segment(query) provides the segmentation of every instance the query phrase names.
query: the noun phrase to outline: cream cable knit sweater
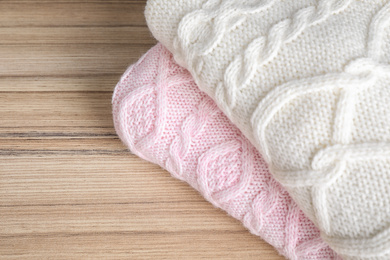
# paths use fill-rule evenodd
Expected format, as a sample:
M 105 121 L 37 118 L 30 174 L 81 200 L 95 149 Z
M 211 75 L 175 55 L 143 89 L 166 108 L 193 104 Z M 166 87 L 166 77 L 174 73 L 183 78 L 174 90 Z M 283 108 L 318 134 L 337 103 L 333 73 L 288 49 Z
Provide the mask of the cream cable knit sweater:
M 146 9 L 146 18 L 153 35 L 173 53 L 178 63 L 185 67 L 191 72 L 200 88 L 212 97 L 228 116 L 256 146 L 269 164 L 274 177 L 285 186 L 307 216 L 320 228 L 323 238 L 332 248 L 346 259 L 390 259 L 390 0 L 201 0 L 174 1 L 158 0 L 149 0 Z

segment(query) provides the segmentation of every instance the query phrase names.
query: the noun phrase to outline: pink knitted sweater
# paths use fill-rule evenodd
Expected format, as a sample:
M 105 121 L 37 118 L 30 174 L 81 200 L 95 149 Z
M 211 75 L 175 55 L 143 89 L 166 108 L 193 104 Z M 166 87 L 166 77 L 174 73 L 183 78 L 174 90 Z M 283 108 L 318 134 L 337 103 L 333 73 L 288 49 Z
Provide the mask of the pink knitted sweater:
M 290 259 L 340 259 L 322 240 L 317 229 L 311 221 L 306 218 L 284 189 L 272 178 L 265 163 L 258 152 L 233 124 L 223 114 L 212 100 L 198 89 L 191 76 L 187 71 L 175 63 L 172 55 L 159 43 L 127 70 L 116 87 L 112 99 L 114 122 L 118 135 L 133 153 L 166 169 L 175 177 L 186 182 L 201 193 L 213 205 L 224 210 L 244 224 L 252 233 L 261 237 L 276 248 L 281 254 Z

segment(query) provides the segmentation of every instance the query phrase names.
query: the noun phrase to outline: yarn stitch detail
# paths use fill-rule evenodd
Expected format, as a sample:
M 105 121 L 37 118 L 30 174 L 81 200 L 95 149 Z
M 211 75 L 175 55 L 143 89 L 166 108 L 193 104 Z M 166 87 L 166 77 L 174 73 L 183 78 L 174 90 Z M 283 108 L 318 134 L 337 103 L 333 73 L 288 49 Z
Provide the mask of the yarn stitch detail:
M 272 164 L 270 154 L 266 140 L 266 128 L 278 111 L 291 101 L 301 96 L 320 91 L 331 91 L 338 88 L 341 92 L 334 122 L 333 140 L 336 144 L 318 151 L 312 162 L 312 170 L 303 170 L 295 172 L 284 172 L 277 169 L 272 169 L 274 176 L 285 185 L 293 187 L 307 186 L 311 187 L 314 208 L 317 220 L 321 221 L 320 225 L 326 233 L 330 233 L 330 225 L 327 211 L 326 190 L 336 179 L 340 177 L 347 162 L 353 160 L 384 158 L 388 158 L 390 154 L 390 143 L 370 143 L 350 144 L 350 131 L 354 113 L 353 108 L 356 92 L 365 88 L 373 87 L 379 78 L 390 75 L 390 64 L 380 64 L 379 59 L 383 51 L 381 47 L 385 29 L 390 23 L 390 3 L 387 3 L 375 16 L 371 23 L 367 46 L 367 57 L 358 58 L 345 67 L 344 72 L 293 81 L 277 87 L 266 96 L 259 104 L 252 116 L 251 121 L 254 131 L 254 135 L 266 161 Z M 390 227 L 371 238 L 359 239 L 344 239 L 330 238 L 325 234 L 321 235 L 332 247 L 342 254 L 371 257 L 390 253 Z M 355 252 L 365 248 L 365 254 Z
M 181 46 L 195 46 L 188 55 L 187 60 L 196 60 L 195 70 L 199 75 L 203 68 L 203 63 L 199 58 L 210 53 L 216 45 L 218 45 L 225 35 L 245 21 L 247 16 L 253 14 L 261 12 L 272 6 L 275 0 L 268 0 L 256 1 L 256 3 L 252 5 L 237 3 L 237 1 L 227 0 L 209 0 L 203 5 L 202 9 L 197 10 L 190 13 L 185 16 L 180 23 L 178 29 L 178 34 L 174 41 L 174 46 L 177 50 Z M 212 32 L 205 30 L 201 24 L 206 24 L 211 22 Z M 196 44 L 193 44 L 194 33 L 198 31 Z M 200 44 L 199 39 L 206 35 L 208 36 L 202 44 Z
M 274 59 L 283 45 L 293 41 L 307 28 L 318 24 L 324 21 L 329 17 L 346 9 L 353 0 L 319 0 L 317 6 L 310 6 L 300 10 L 295 13 L 293 18 L 287 18 L 273 25 L 266 36 L 260 36 L 251 42 L 243 54 L 238 54 L 225 70 L 224 81 L 226 100 L 229 104 L 226 111 L 232 110 L 236 105 L 236 94 L 237 90 L 244 89 L 250 83 L 258 68 Z M 177 36 L 174 40 L 174 45 L 176 50 L 182 50 L 181 46 L 187 46 L 186 61 L 192 61 L 192 64 L 188 64 L 196 74 L 200 74 L 203 68 L 203 61 L 201 57 L 208 54 L 221 40 L 226 33 L 243 22 L 246 16 L 263 11 L 272 6 L 274 0 L 268 1 L 264 1 L 260 4 L 247 7 L 231 3 L 232 1 L 222 1 L 220 5 L 215 8 L 215 0 L 208 0 L 201 10 L 197 10 L 186 15 L 179 24 Z M 208 33 L 215 36 L 209 37 L 203 48 L 197 49 L 204 44 L 192 39 L 196 34 L 198 39 Z M 208 21 L 214 21 L 213 26 L 213 30 L 214 34 L 207 31 L 200 25 Z M 212 6 L 213 8 L 209 10 L 204 9 L 207 6 Z M 241 18 L 236 21 L 234 19 L 238 14 Z
M 194 83 L 190 74 L 182 75 L 170 75 L 166 66 L 170 66 L 163 52 L 159 59 L 159 75 L 154 83 L 139 87 L 124 96 L 115 109 L 119 111 L 117 116 L 116 129 L 120 135 L 133 152 L 142 158 L 159 164 L 148 151 L 163 135 L 163 126 L 166 126 L 167 120 L 166 106 L 160 106 L 167 103 L 166 96 L 170 87 L 183 84 Z M 247 140 L 241 138 L 218 145 L 211 148 L 200 156 L 197 163 L 197 177 L 198 187 L 194 186 L 214 205 L 220 207 L 225 203 L 235 199 L 241 194 L 246 192 L 251 184 L 254 173 L 254 149 Z M 169 147 L 169 158 L 163 165 L 176 178 L 184 180 L 183 172 L 181 172 L 181 162 L 185 159 L 192 141 L 202 133 L 204 127 L 209 119 L 221 114 L 217 107 L 210 99 L 204 98 L 194 110 L 184 120 L 180 129 L 178 137 L 174 139 Z M 275 180 L 270 180 L 253 199 L 250 204 L 250 208 L 243 218 L 243 223 L 254 233 L 258 235 L 262 234 L 264 218 L 272 213 L 278 203 L 288 197 L 288 193 L 281 190 L 280 185 Z M 278 249 L 291 259 L 298 260 L 310 258 L 310 255 L 329 247 L 317 237 L 306 241 L 298 246 L 297 235 L 299 229 L 297 222 L 303 215 L 295 204 L 290 207 L 286 216 L 284 245 Z M 156 92 L 156 120 L 153 131 L 134 144 L 126 126 L 131 122 L 126 113 L 145 96 Z M 210 176 L 207 163 L 227 153 L 235 153 L 239 150 L 242 150 L 240 160 L 242 167 L 236 184 L 216 192 L 209 189 Z M 137 64 L 130 67 L 128 71 L 132 70 Z M 299 251 L 294 250 L 299 246 Z
M 182 171 L 181 162 L 186 156 L 190 148 L 193 139 L 201 133 L 208 120 L 209 119 L 217 115 L 219 112 L 216 105 L 212 100 L 204 98 L 199 105 L 197 111 L 188 116 L 182 125 L 179 135 L 175 138 L 170 146 L 169 156 L 165 164 L 167 170 L 175 177 L 183 180 L 182 175 Z

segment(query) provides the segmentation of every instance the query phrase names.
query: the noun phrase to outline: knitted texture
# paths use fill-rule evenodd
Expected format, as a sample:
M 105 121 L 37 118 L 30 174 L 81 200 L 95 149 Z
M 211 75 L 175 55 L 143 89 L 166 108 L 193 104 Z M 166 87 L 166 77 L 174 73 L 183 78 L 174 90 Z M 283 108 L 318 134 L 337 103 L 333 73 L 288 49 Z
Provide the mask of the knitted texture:
M 168 2 L 164 0 L 149 0 L 146 9 L 146 18 L 153 35 L 173 53 L 176 61 L 190 71 L 199 87 L 214 99 L 221 109 L 258 149 L 268 164 L 274 177 L 285 187 L 307 216 L 320 228 L 322 237 L 334 250 L 347 259 L 390 259 L 390 54 L 390 0 L 303 0 L 287 1 L 265 0 L 196 0 Z
M 175 177 L 186 182 L 201 193 L 205 198 L 215 206 L 221 208 L 240 221 L 253 233 L 261 237 L 276 248 L 281 254 L 290 259 L 338 259 L 334 252 L 321 240 L 318 230 L 311 221 L 307 219 L 288 194 L 272 177 L 265 163 L 257 151 L 242 134 L 217 107 L 211 98 L 199 90 L 189 72 L 175 63 L 171 54 L 159 43 L 127 70 L 116 87 L 112 99 L 114 123 L 118 135 L 133 153 L 166 169 Z

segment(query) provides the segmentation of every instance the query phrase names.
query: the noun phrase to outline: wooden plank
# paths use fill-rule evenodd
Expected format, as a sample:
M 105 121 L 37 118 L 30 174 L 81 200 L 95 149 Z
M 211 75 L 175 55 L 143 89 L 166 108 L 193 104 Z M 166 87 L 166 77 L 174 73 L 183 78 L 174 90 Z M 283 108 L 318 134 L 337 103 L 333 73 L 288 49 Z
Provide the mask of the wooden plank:
M 4 139 L 0 141 L 1 146 L 0 151 L 0 155 L 5 156 L 29 155 L 33 156 L 37 154 L 49 156 L 54 154 L 59 155 L 67 154 L 82 155 L 99 155 L 103 154 L 105 155 L 122 153 L 125 150 L 118 147 L 118 138 L 113 134 L 106 138 L 102 138 L 97 141 L 96 138 L 71 137 L 69 136 L 65 139 L 28 139 L 24 140 L 16 139 Z M 95 133 L 91 133 L 92 136 Z
M 192 231 L 199 232 L 204 232 L 204 236 L 212 232 L 225 232 L 228 230 L 233 233 L 245 231 L 239 222 L 231 220 L 203 201 L 191 202 L 185 200 L 186 196 L 190 198 L 195 195 L 189 190 L 184 195 L 183 200 L 178 202 L 156 200 L 145 202 L 138 202 L 133 199 L 126 202 L 117 203 L 113 202 L 104 204 L 102 203 L 97 204 L 92 202 L 85 204 L 81 204 L 73 203 L 68 205 L 58 204 L 19 207 L 11 206 L 1 206 L 2 219 L 3 221 L 0 225 L 0 237 L 15 237 L 30 236 L 36 233 L 41 235 L 48 234 L 55 234 L 84 233 L 86 227 L 90 227 L 94 226 L 93 233 L 107 233 L 138 232 L 149 233 L 153 232 L 160 233 L 167 232 L 183 233 Z M 173 232 L 169 227 L 172 223 L 171 216 L 175 216 L 177 222 Z M 189 203 L 194 206 L 192 210 L 188 210 Z M 203 221 L 205 212 L 208 217 L 207 221 Z M 109 186 L 112 184 L 108 183 L 105 185 Z
M 11 155 L 7 156 L 1 155 L 0 166 L 1 179 L 0 200 L 0 205 L 7 206 L 66 204 L 128 203 L 130 201 L 154 202 L 158 199 L 166 201 L 178 199 L 173 196 L 169 198 L 172 194 L 169 190 L 174 182 L 176 186 L 181 184 L 158 166 L 144 161 L 122 149 L 122 154 L 95 155 L 54 153 L 48 154 L 38 152 L 27 154 Z M 176 195 L 183 194 L 176 187 Z M 190 188 L 183 183 L 182 187 Z M 123 149 L 123 145 L 118 146 Z
M 82 26 L 86 27 L 107 26 L 144 26 L 146 25 L 143 13 L 146 1 L 54 1 L 24 1 L 13 0 L 9 1 L 0 1 L 0 8 L 1 12 L 0 19 L 0 27 L 63 27 Z
M 271 247 L 257 237 L 250 235 L 240 223 L 208 203 L 195 191 L 186 184 L 171 177 L 157 166 L 143 161 L 135 156 L 125 154 L 121 156 L 71 156 L 34 158 L 28 157 L 4 158 L 0 162 L 1 187 L 0 192 L 0 255 L 14 257 L 21 259 L 47 257 L 60 257 L 68 259 L 83 257 L 90 258 L 113 258 L 149 259 L 153 257 L 175 259 L 183 257 L 210 257 L 214 259 L 236 258 L 255 259 L 261 257 L 265 259 L 282 259 Z M 147 241 L 153 241 L 153 246 L 147 245 Z
M 104 139 L 114 139 L 119 140 L 112 126 L 108 127 L 103 127 L 99 126 L 93 127 L 84 127 L 78 126 L 74 127 L 68 126 L 54 126 L 50 127 L 38 126 L 32 128 L 28 127 L 23 127 L 0 127 L 0 140 L 4 145 L 4 141 L 11 140 L 15 142 L 22 142 L 28 140 L 34 141 L 35 140 L 40 140 L 42 141 L 55 139 L 59 142 L 75 139 L 80 139 L 80 140 L 92 138 L 93 139 L 99 138 Z
M 78 76 L 76 75 L 65 76 L 67 75 L 47 76 L 34 76 L 12 77 L 4 77 L 0 78 L 0 92 L 66 92 L 104 92 L 102 91 L 112 92 L 120 78 L 121 74 L 127 69 L 127 63 L 125 66 L 116 72 L 111 74 L 83 75 Z
M 112 127 L 111 96 L 112 92 L 63 92 L 55 94 L 48 92 L 32 92 L 28 93 L 18 92 L 3 92 L 0 96 L 0 127 L 10 127 L 14 126 L 23 127 L 48 126 L 58 127 L 63 126 L 77 126 L 84 127 L 88 126 L 99 127 Z
M 35 27 L 31 28 L 21 27 L 0 27 L 0 45 L 41 44 L 51 45 L 56 44 L 120 44 L 132 45 L 133 44 L 150 44 L 154 42 L 152 38 L 151 34 L 146 26 L 139 27 L 131 26 L 122 26 L 120 27 Z
M 144 233 L 140 232 L 124 233 L 113 233 L 104 234 L 92 232 L 88 234 L 72 234 L 62 235 L 48 234 L 39 236 L 21 237 L 14 237 L 8 238 L 2 243 L 0 243 L 0 254 L 5 257 L 1 259 L 122 259 L 142 260 L 149 259 L 244 259 L 249 260 L 253 259 L 280 260 L 285 258 L 277 255 L 273 248 L 253 236 L 249 235 L 245 232 L 240 233 L 226 232 L 215 232 L 211 231 L 206 233 L 200 232 L 172 233 Z M 146 244 L 142 241 L 150 241 Z
M 149 49 L 155 44 L 150 44 L 130 46 L 125 44 L 105 45 L 76 44 L 66 45 L 51 45 L 47 46 L 31 45 L 0 45 L 0 77 L 33 76 L 84 76 L 88 75 L 92 77 L 95 75 L 110 74 L 121 72 L 125 70 L 127 66 L 135 62 Z

